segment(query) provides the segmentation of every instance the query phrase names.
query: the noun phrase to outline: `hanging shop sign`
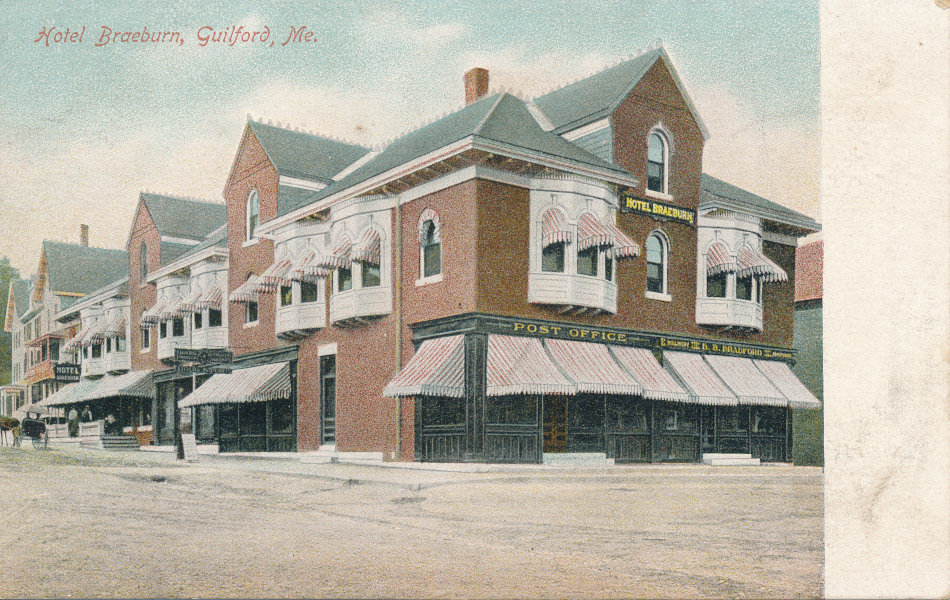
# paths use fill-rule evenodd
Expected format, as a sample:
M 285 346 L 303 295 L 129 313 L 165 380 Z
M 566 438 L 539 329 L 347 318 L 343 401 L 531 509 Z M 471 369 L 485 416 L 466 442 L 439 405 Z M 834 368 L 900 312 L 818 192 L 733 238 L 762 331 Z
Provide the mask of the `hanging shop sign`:
M 182 375 L 199 374 L 229 374 L 233 371 L 231 367 L 218 365 L 176 365 L 175 372 Z
M 620 212 L 647 215 L 654 218 L 674 221 L 694 226 L 696 221 L 696 211 L 671 204 L 654 200 L 641 198 L 628 194 L 621 194 Z
M 224 363 L 233 361 L 233 353 L 227 350 L 221 349 L 206 349 L 174 348 L 174 358 L 175 362 L 183 363 L 187 362 L 196 363 Z
M 65 383 L 76 382 L 80 381 L 81 377 L 81 368 L 80 364 L 62 363 L 54 364 L 54 377 L 57 382 Z

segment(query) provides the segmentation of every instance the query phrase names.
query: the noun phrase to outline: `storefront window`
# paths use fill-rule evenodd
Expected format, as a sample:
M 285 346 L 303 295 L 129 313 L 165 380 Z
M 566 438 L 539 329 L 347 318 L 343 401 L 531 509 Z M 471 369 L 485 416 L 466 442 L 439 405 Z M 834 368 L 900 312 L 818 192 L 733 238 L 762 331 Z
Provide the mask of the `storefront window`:
M 196 425 L 195 429 L 197 438 L 203 440 L 209 440 L 215 437 L 215 405 L 201 405 L 196 408 L 195 418 L 196 420 Z
M 266 432 L 266 402 L 246 402 L 240 408 L 240 422 L 241 435 L 258 435 L 263 436 Z
M 501 396 L 499 397 L 488 397 L 487 402 L 487 409 L 486 422 L 496 424 L 537 424 L 537 398 L 533 396 Z
M 758 406 L 752 408 L 751 428 L 753 434 L 778 435 L 784 434 L 785 428 L 785 412 L 783 408 Z
M 464 398 L 434 397 L 424 397 L 423 402 L 423 419 L 425 425 L 463 425 L 465 420 Z
M 719 424 L 721 433 L 746 433 L 748 430 L 748 409 L 744 407 L 721 407 L 719 410 Z
M 292 434 L 294 426 L 294 415 L 295 409 L 293 401 L 289 400 L 276 400 L 271 402 L 271 433 L 276 434 Z

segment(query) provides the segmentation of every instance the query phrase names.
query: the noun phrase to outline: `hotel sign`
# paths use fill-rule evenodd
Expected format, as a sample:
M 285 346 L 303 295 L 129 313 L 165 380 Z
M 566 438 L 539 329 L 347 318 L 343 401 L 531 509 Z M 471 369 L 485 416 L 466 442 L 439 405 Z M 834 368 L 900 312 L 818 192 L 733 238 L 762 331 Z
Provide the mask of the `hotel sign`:
M 654 218 L 670 220 L 695 226 L 696 218 L 696 211 L 671 204 L 637 197 L 627 194 L 621 194 L 620 212 L 647 215 Z
M 57 382 L 69 383 L 70 382 L 78 382 L 81 378 L 81 368 L 79 364 L 63 363 L 54 364 L 54 377 Z

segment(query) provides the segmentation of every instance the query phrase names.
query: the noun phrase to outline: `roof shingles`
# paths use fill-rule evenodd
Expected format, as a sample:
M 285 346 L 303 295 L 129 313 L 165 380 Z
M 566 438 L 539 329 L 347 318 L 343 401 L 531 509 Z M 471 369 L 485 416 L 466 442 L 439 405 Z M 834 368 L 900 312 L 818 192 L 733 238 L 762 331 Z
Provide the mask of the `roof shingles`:
M 43 241 L 43 249 L 51 293 L 80 294 L 85 295 L 102 287 L 107 284 L 128 276 L 128 253 L 123 250 L 96 248 L 76 244 L 48 241 Z

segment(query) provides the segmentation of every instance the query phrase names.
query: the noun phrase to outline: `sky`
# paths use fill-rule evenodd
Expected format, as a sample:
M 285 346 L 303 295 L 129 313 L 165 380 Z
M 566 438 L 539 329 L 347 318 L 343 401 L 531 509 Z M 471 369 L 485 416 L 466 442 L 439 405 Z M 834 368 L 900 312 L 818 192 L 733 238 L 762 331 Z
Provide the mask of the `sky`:
M 340 2 L 282 0 L 269 3 L 181 0 L 166 2 L 63 2 L 0 0 L 0 221 L 0 250 L 25 277 L 36 271 L 42 239 L 78 242 L 80 223 L 90 225 L 90 245 L 124 249 L 141 190 L 219 202 L 248 116 L 370 146 L 378 146 L 464 105 L 462 74 L 475 65 L 489 69 L 492 88 L 509 90 L 531 98 L 604 69 L 662 41 L 711 134 L 704 149 L 704 172 L 820 220 L 818 193 L 819 159 L 818 1 L 729 1 L 647 0 L 531 1 L 496 0 Z M 165 42 L 104 41 L 106 31 L 162 33 Z M 260 34 L 252 41 L 227 44 L 212 37 L 237 27 Z M 286 41 L 293 30 L 313 33 L 309 41 Z

